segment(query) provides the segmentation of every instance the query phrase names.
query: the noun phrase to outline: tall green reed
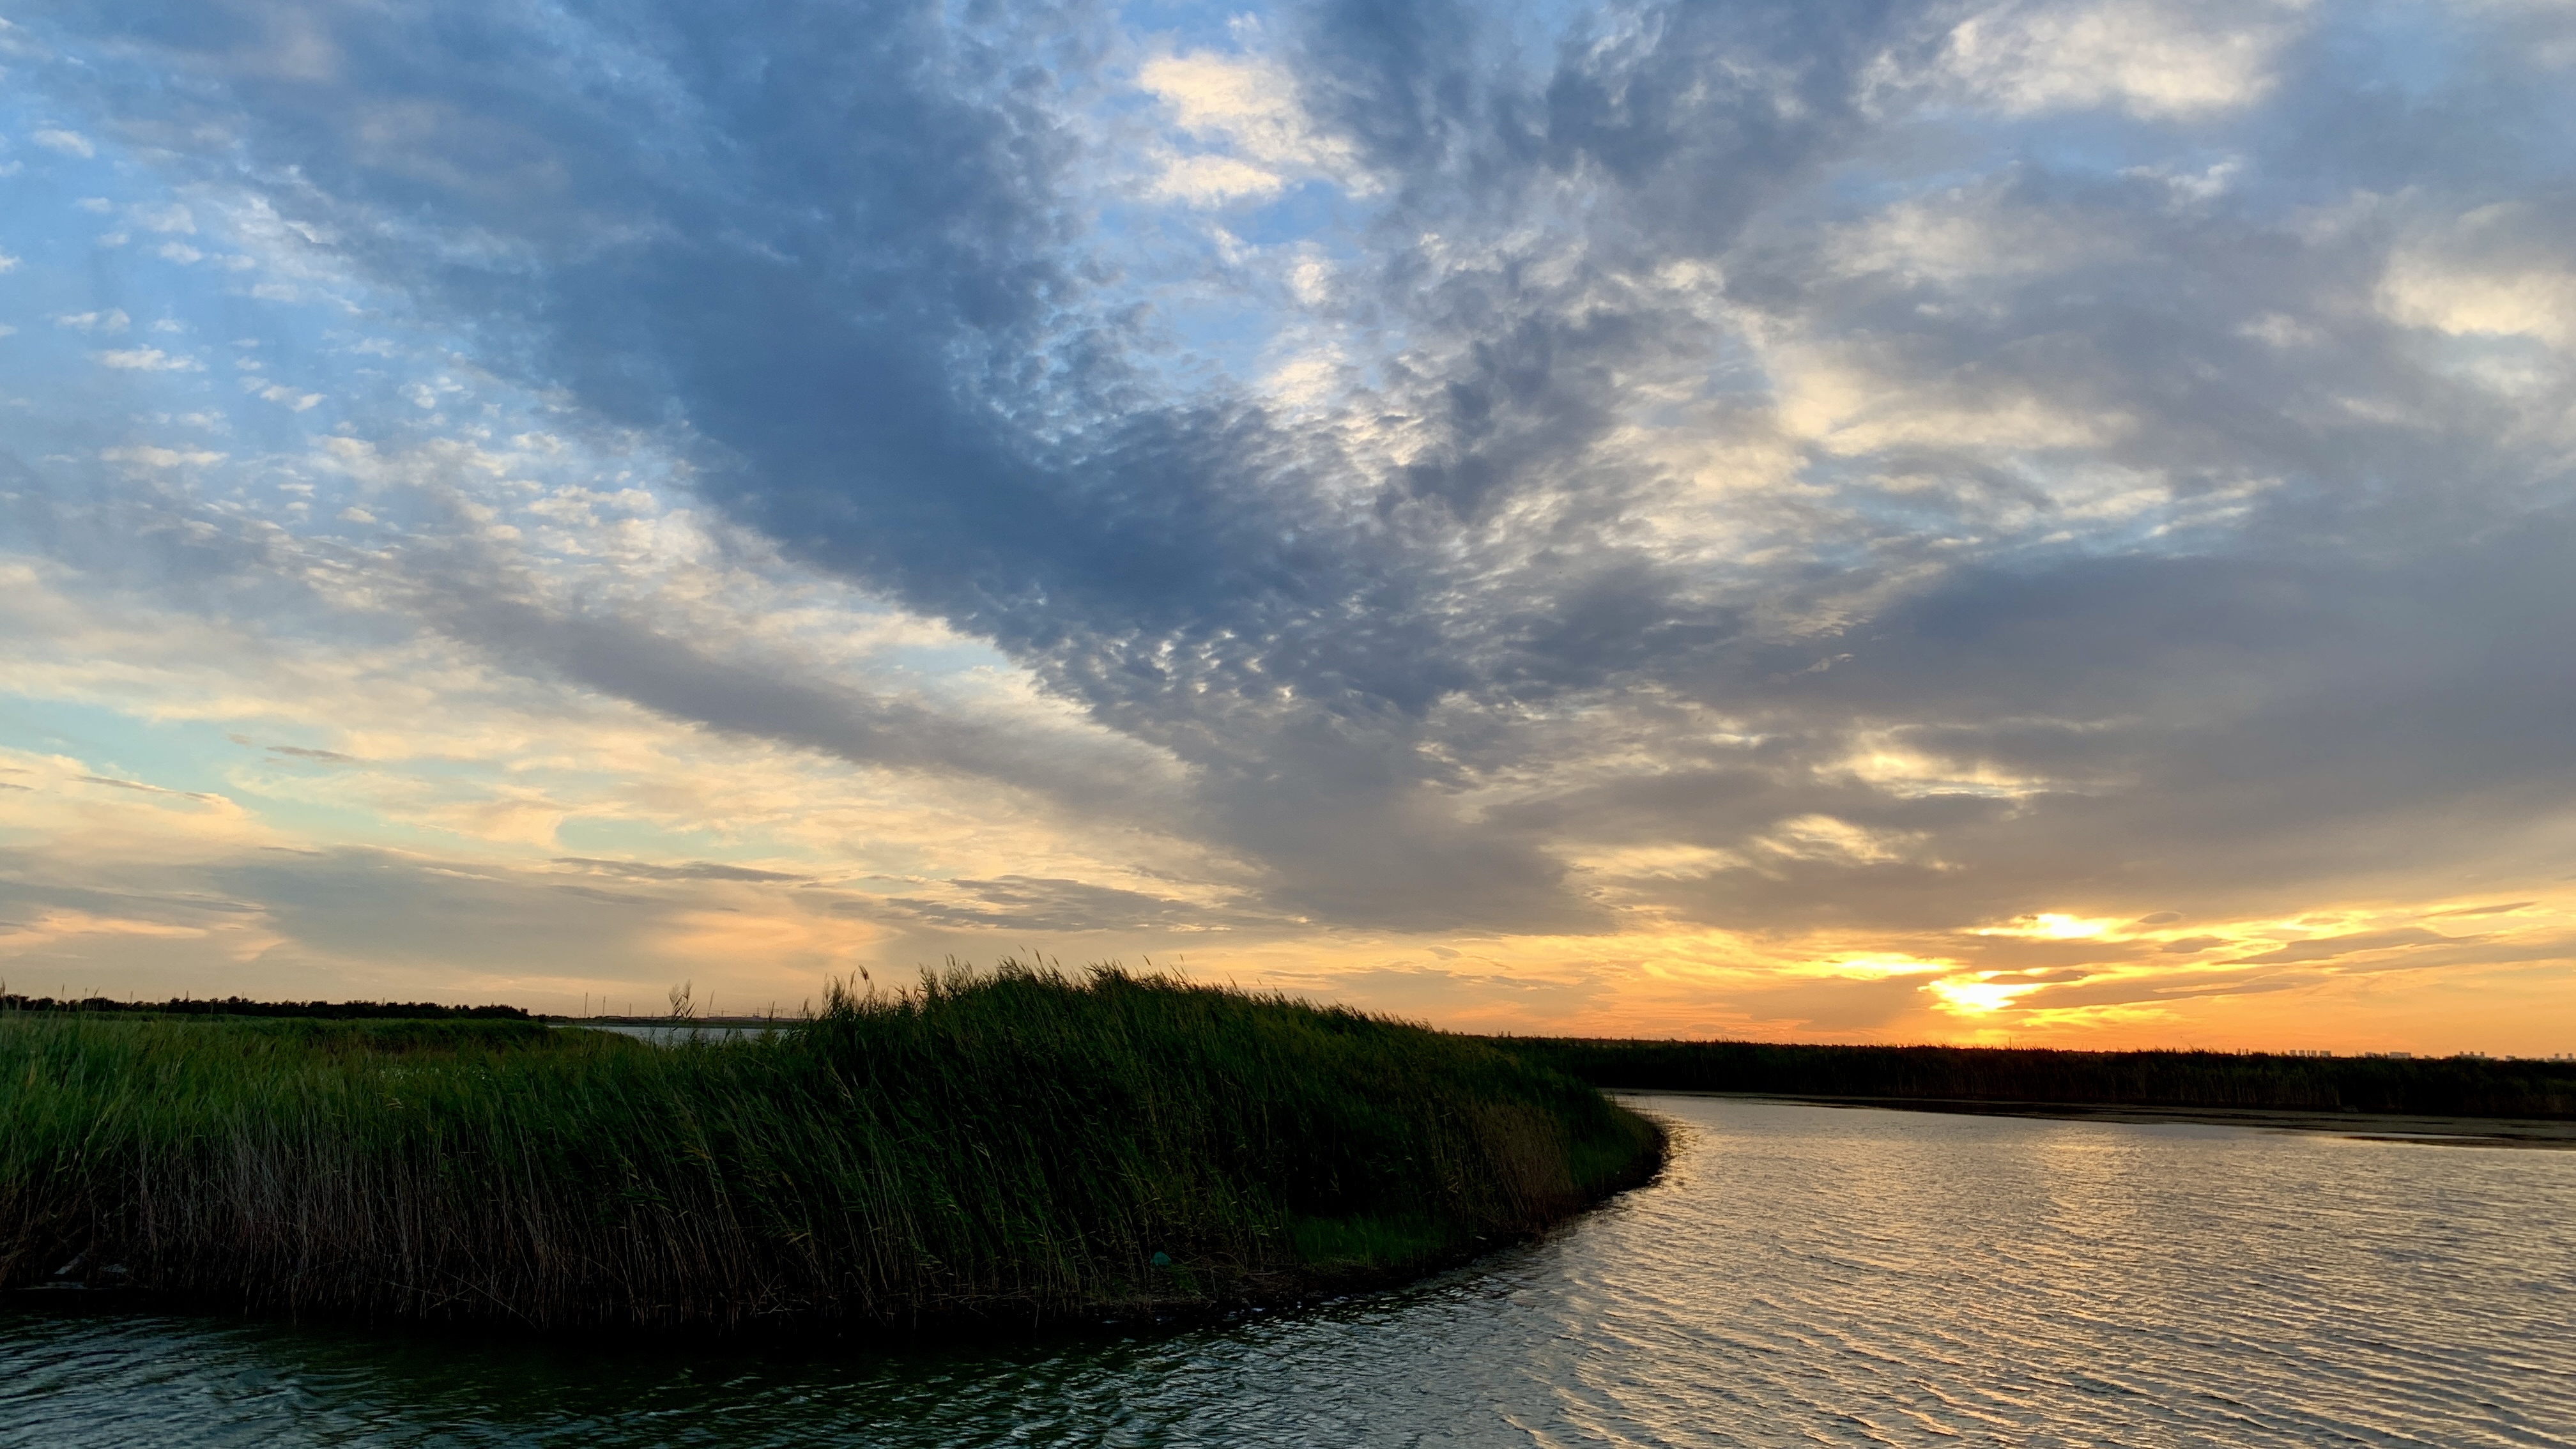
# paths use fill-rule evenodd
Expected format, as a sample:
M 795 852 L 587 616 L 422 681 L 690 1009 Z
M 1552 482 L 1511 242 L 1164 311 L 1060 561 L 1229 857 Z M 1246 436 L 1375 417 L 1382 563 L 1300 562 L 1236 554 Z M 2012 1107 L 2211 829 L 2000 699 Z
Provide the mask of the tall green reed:
M 689 1037 L 665 1046 L 528 1024 L 164 1020 L 23 1014 L 0 1021 L 0 1284 L 29 1284 L 78 1256 L 82 1276 L 122 1266 L 125 1281 L 288 1312 L 670 1326 L 810 1315 L 884 1324 L 966 1312 L 1031 1318 L 1289 1291 L 1340 1275 L 1401 1268 L 1542 1226 L 1648 1169 L 1655 1130 L 1573 1080 L 1477 1042 L 1347 1011 L 1101 969 L 1081 980 L 1008 962 L 990 975 L 931 975 L 911 993 L 861 996 L 837 987 L 814 1019 L 743 1042 Z

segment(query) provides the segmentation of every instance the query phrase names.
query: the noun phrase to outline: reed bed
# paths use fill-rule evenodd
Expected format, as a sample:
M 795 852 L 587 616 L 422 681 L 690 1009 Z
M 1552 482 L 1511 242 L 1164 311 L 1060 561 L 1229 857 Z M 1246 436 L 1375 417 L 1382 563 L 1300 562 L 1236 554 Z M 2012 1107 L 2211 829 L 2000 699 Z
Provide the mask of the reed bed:
M 885 1325 L 982 1314 L 1027 1320 L 1288 1295 L 1426 1265 L 1543 1226 L 1652 1171 L 1661 1143 L 1653 1127 L 1567 1077 L 1476 1041 L 1351 1012 L 1103 969 L 1079 979 L 1009 963 L 991 975 L 944 974 L 896 997 L 834 992 L 818 1017 L 754 1039 L 663 1044 L 533 1023 L 174 1019 L 56 1012 L 0 1016 L 0 1285 L 69 1280 L 164 1290 L 259 1310 L 319 1315 L 678 1327 L 813 1318 Z
M 2324 1057 L 2286 1054 L 2168 1051 L 2098 1052 L 2001 1048 L 1856 1046 L 1494 1037 L 1494 1044 L 1523 1058 L 1605 1088 L 1633 1090 L 1692 1090 L 1871 1099 L 2344 1112 L 2539 1119 L 2576 1117 L 2576 1062 L 2477 1058 Z

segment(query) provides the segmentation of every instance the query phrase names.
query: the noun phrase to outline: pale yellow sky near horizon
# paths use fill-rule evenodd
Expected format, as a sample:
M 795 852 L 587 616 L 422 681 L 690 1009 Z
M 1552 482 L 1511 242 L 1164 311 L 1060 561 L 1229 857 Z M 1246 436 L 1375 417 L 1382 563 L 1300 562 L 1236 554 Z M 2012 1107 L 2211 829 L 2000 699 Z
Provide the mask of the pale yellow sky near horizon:
M 1939 932 L 1759 934 L 1643 926 L 1582 935 L 1389 934 L 1247 921 L 1189 929 L 1021 930 L 940 921 L 942 878 L 829 871 L 812 853 L 660 864 L 550 855 L 498 828 L 479 843 L 461 837 L 453 802 L 428 810 L 406 844 L 318 841 L 265 820 L 259 795 L 285 793 L 246 746 L 241 761 L 215 791 L 148 787 L 75 758 L 0 751 L 0 778 L 16 786 L 0 846 L 103 888 L 90 908 L 54 908 L 0 924 L 0 979 L 22 994 L 500 1001 L 546 1012 L 662 1009 L 667 988 L 688 981 L 702 1010 L 795 1010 L 859 970 L 892 987 L 942 963 L 1043 959 L 1071 968 L 1102 961 L 1356 1006 L 1456 1030 L 1531 1034 L 2120 1048 L 2309 1049 L 2549 1056 L 2576 1042 L 2576 968 L 2565 956 L 2576 891 L 2487 892 L 2434 900 L 2352 902 L 2285 915 L 2150 920 L 2055 911 Z M 263 857 L 280 858 L 318 877 L 288 903 L 227 898 L 262 880 Z M 963 840 L 946 842 L 945 869 L 989 868 Z M 938 841 L 942 816 L 926 812 L 918 828 Z M 1026 854 L 987 842 L 1003 865 Z

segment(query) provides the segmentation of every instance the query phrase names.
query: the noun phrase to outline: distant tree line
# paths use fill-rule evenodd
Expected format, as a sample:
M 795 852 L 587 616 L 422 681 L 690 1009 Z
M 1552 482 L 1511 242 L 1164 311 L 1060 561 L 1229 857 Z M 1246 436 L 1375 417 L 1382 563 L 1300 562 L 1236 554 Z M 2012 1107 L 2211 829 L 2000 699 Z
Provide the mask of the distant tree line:
M 355 1019 L 481 1019 L 531 1020 L 530 1012 L 518 1007 L 498 1004 L 456 1006 L 425 1002 L 266 1002 L 236 996 L 219 999 L 176 998 L 158 1002 L 123 1001 L 101 996 L 64 1000 L 0 992 L 0 1011 L 123 1013 L 282 1018 Z
M 2093 1051 L 1925 1046 L 1860 1046 L 1502 1037 L 1493 1044 L 1602 1088 L 1701 1091 L 1859 1100 L 2140 1106 L 2544 1118 L 2576 1118 L 2576 1061 L 2448 1057 L 2328 1056 L 2197 1051 Z

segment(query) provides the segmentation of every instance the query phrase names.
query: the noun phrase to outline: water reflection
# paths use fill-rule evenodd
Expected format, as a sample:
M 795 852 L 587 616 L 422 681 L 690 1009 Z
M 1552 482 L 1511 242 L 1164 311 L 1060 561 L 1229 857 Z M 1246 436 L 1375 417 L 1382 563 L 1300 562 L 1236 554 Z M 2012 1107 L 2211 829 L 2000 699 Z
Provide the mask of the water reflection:
M 588 1021 L 553 1024 L 556 1031 L 593 1031 L 629 1037 L 661 1045 L 683 1042 L 705 1042 L 719 1044 L 760 1040 L 775 1031 L 794 1027 L 793 1020 L 767 1021 L 634 1021 L 618 1022 Z
M 1668 1177 L 1555 1237 L 1410 1290 L 1293 1315 L 1166 1335 L 913 1352 L 540 1345 L 164 1319 L 16 1315 L 0 1320 L 0 1445 L 987 1445 L 1055 1445 L 2568 1444 L 2576 1426 L 2576 1153 L 2420 1147 L 2228 1129 L 1955 1117 L 1669 1098 L 1647 1102 L 1681 1129 Z

